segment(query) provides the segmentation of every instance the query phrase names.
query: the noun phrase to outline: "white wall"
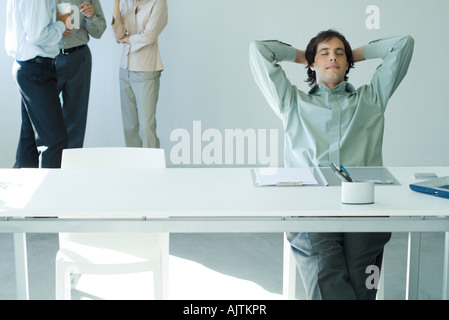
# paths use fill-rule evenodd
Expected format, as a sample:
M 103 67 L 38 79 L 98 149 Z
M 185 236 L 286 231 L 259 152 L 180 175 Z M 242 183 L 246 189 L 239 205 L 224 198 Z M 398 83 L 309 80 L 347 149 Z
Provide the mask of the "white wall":
M 158 116 L 158 132 L 170 166 L 181 156 L 189 160 L 180 165 L 194 166 L 221 165 L 282 165 L 283 139 L 281 122 L 272 112 L 253 81 L 248 61 L 248 48 L 251 41 L 257 39 L 278 39 L 304 49 L 311 37 L 321 30 L 335 28 L 344 34 L 354 48 L 365 44 L 371 40 L 395 34 L 411 34 L 415 39 L 415 51 L 409 73 L 391 100 L 387 109 L 384 145 L 384 165 L 449 165 L 449 114 L 446 76 L 449 72 L 446 54 L 449 50 L 447 18 L 449 4 L 448 0 L 376 0 L 372 1 L 358 0 L 332 1 L 274 0 L 169 0 L 169 24 L 159 39 L 165 68 L 162 76 Z M 92 40 L 90 44 L 94 60 L 91 100 L 85 146 L 123 146 L 118 86 L 118 64 L 121 48 L 113 41 L 110 26 L 101 40 Z M 20 126 L 20 100 L 11 72 L 12 59 L 1 49 L 0 54 L 0 148 L 0 167 L 12 167 Z M 348 79 L 357 87 L 370 81 L 372 73 L 381 60 L 358 63 Z M 284 67 L 292 81 L 302 90 L 308 90 L 304 67 L 287 62 Z M 228 133 L 239 135 L 238 128 L 254 135 L 251 143 L 231 153 L 231 148 L 235 141 L 229 138 Z M 380 29 L 368 29 L 365 24 L 371 14 L 365 12 L 368 5 L 376 5 L 380 10 Z M 112 14 L 112 1 L 101 1 L 109 24 Z M 4 42 L 5 19 L 0 24 L 0 43 Z M 265 153 L 272 156 L 265 159 L 264 136 L 272 148 Z M 215 138 L 208 142 L 202 134 L 208 134 Z M 4 4 L 0 9 L 0 16 L 5 17 Z M 237 158 L 244 153 L 243 163 Z

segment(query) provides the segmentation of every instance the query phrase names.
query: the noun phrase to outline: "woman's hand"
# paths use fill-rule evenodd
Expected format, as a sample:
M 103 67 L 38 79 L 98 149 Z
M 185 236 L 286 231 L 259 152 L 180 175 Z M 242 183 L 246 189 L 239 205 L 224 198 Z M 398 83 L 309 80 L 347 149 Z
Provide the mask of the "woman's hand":
M 125 36 L 118 40 L 117 41 L 118 43 L 123 44 L 129 44 L 130 42 L 130 37 L 129 35 L 125 35 Z

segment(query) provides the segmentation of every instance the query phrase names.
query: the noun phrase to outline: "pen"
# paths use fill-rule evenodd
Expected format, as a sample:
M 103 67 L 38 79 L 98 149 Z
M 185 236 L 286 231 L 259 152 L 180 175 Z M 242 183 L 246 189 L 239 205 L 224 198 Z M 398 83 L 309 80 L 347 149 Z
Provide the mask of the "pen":
M 303 183 L 301 182 L 278 182 L 276 185 L 276 186 L 281 187 L 300 186 L 303 186 Z
M 352 178 L 349 175 L 349 174 L 345 171 L 344 166 L 342 170 L 342 166 L 338 167 L 335 164 L 331 163 L 330 164 L 331 167 L 335 173 L 341 180 L 349 182 L 353 182 Z
M 353 180 L 350 176 L 346 169 L 345 169 L 343 165 L 340 164 L 340 168 L 343 170 L 342 173 L 346 180 L 350 182 L 353 182 Z

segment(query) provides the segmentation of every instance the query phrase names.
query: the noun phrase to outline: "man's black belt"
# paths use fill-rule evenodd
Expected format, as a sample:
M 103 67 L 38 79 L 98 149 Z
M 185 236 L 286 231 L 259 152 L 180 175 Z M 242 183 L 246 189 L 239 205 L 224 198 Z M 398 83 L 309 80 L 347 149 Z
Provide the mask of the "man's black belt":
M 43 57 L 38 56 L 33 59 L 32 59 L 28 61 L 33 62 L 41 64 L 45 64 L 54 65 L 55 63 L 55 59 L 44 57 Z
M 61 54 L 66 55 L 82 49 L 87 46 L 86 45 L 82 45 L 80 46 L 74 47 L 66 49 L 61 49 L 60 52 Z

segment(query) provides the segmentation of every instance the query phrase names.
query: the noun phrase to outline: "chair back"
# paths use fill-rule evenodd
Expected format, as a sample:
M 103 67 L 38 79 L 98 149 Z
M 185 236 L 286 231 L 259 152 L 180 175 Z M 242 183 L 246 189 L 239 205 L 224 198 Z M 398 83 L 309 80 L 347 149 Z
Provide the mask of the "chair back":
M 100 169 L 104 168 L 109 169 L 139 169 L 166 168 L 165 155 L 164 149 L 148 148 L 109 147 L 104 148 L 84 148 L 64 149 L 62 155 L 61 169 Z M 112 238 L 116 236 L 112 233 L 96 234 L 74 233 L 59 233 L 59 240 L 61 246 L 70 240 L 81 242 L 92 237 L 97 238 Z
M 70 168 L 83 168 L 87 169 L 106 168 L 165 168 L 166 166 L 165 153 L 163 149 L 149 148 L 108 147 L 104 148 L 87 148 L 67 149 L 63 150 L 61 168 L 67 169 Z

